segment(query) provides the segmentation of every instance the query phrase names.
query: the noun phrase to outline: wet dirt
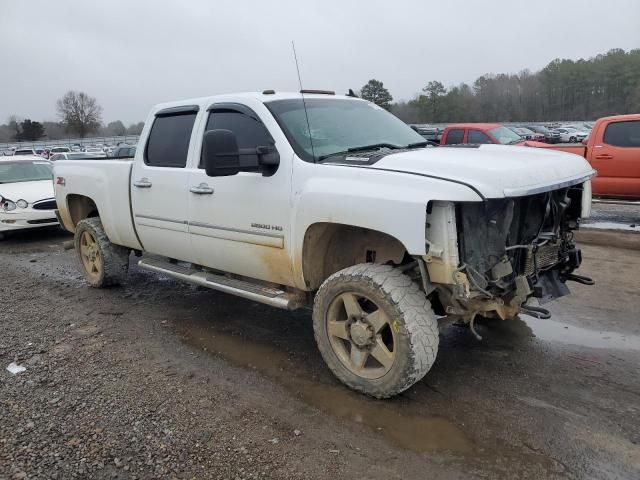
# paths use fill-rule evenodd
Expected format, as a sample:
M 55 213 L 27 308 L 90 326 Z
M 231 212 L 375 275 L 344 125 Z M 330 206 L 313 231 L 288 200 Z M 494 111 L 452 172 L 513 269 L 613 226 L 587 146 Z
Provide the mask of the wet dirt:
M 21 376 L 0 378 L 0 478 L 13 476 L 12 465 L 21 465 L 30 477 L 87 478 L 126 478 L 123 462 L 140 478 L 363 478 L 372 479 L 475 478 L 640 478 L 640 369 L 637 273 L 640 263 L 640 252 L 596 246 L 585 248 L 583 274 L 596 277 L 596 287 L 570 286 L 574 294 L 553 304 L 551 322 L 526 318 L 511 322 L 483 321 L 476 326 L 485 340 L 479 343 L 466 327 L 453 325 L 441 331 L 438 357 L 427 377 L 399 396 L 385 401 L 369 399 L 344 388 L 328 371 L 315 347 L 309 312 L 285 312 L 201 288 L 184 285 L 138 269 L 133 259 L 125 287 L 101 290 L 87 288 L 77 271 L 74 251 L 64 251 L 61 244 L 70 237 L 57 233 L 20 236 L 0 244 L 1 304 L 0 363 L 16 361 L 29 369 Z M 38 428 L 24 430 L 28 417 Z
M 239 366 L 259 371 L 285 387 L 293 394 L 308 404 L 333 417 L 365 425 L 373 432 L 380 435 L 394 446 L 418 452 L 425 452 L 433 450 L 448 450 L 467 453 L 473 449 L 472 444 L 463 431 L 445 418 L 402 414 L 396 409 L 383 402 L 369 399 L 338 386 L 310 380 L 306 370 L 297 366 L 287 355 L 271 346 L 259 344 L 252 340 L 240 337 L 234 337 L 191 322 L 182 323 L 174 326 L 177 333 L 192 345 L 212 353 L 221 355 L 227 360 Z

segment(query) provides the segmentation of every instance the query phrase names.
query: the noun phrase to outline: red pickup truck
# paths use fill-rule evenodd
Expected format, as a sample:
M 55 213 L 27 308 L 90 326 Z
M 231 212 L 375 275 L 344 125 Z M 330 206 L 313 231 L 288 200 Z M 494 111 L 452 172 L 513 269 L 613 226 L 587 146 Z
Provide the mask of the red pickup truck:
M 633 199 L 640 199 L 640 114 L 632 114 L 600 118 L 595 124 L 584 146 L 562 146 L 543 144 L 536 142 L 524 142 L 525 146 L 554 149 L 583 156 L 598 173 L 592 180 L 593 195 L 611 197 Z
M 528 142 L 532 146 L 545 145 L 540 142 L 528 141 L 512 130 L 498 123 L 464 123 L 460 124 L 453 124 L 446 127 L 442 134 L 440 145 L 473 144 L 492 144 L 515 145 L 523 145 Z

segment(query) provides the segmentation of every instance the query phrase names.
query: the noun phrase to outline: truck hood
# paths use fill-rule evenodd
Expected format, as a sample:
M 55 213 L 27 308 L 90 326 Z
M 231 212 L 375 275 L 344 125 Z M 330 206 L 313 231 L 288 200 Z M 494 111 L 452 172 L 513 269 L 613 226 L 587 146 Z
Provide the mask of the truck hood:
M 577 155 L 549 150 L 516 146 L 482 145 L 478 147 L 450 147 L 426 148 L 387 155 L 368 168 L 396 171 L 439 178 L 467 185 L 485 198 L 498 198 L 524 196 L 551 190 L 585 181 L 596 173 L 585 159 Z
M 25 200 L 30 204 L 43 199 L 50 199 L 54 197 L 54 188 L 52 180 L 43 180 L 39 181 L 19 182 L 14 183 L 0 184 L 0 195 L 15 202 L 21 199 Z

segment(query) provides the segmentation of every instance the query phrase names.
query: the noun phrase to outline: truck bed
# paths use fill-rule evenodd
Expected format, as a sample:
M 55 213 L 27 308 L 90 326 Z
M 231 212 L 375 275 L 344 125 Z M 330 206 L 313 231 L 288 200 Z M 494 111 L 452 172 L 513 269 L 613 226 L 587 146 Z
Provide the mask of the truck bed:
M 58 178 L 62 176 L 68 191 L 73 191 L 75 195 L 85 196 L 93 200 L 97 208 L 106 232 L 111 242 L 120 245 L 136 249 L 142 249 L 136 234 L 131 213 L 130 178 L 132 167 L 132 158 L 122 159 L 78 160 L 62 160 L 54 162 L 54 181 L 58 183 Z M 75 231 L 74 224 L 68 215 L 69 209 L 64 207 L 61 211 L 61 219 L 68 230 Z M 56 187 L 56 200 L 59 206 L 65 201 L 64 192 Z
M 586 153 L 587 147 L 582 144 L 544 144 L 539 142 L 535 142 L 535 145 L 531 144 L 531 146 L 528 142 L 524 145 L 539 148 L 545 148 L 552 149 L 563 152 L 576 154 L 583 157 L 586 157 Z

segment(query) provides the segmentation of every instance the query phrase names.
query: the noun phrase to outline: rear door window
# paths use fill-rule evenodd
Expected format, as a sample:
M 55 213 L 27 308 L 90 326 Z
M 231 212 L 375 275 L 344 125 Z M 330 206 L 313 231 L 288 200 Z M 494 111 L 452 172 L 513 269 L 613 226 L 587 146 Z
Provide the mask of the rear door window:
M 640 121 L 627 121 L 625 122 L 617 122 L 611 123 L 606 127 L 603 142 L 609 145 L 620 147 L 640 147 Z
M 468 130 L 468 143 L 473 144 L 489 144 L 493 143 L 491 139 L 487 135 L 480 131 L 476 130 Z
M 194 123 L 196 116 L 196 112 L 183 113 L 156 117 L 150 132 L 145 154 L 145 164 L 152 166 L 163 167 L 184 168 L 186 165 L 189 145 Z
M 464 134 L 464 129 L 454 129 L 449 131 L 447 135 L 445 144 L 451 145 L 454 144 L 459 144 L 463 142 Z

